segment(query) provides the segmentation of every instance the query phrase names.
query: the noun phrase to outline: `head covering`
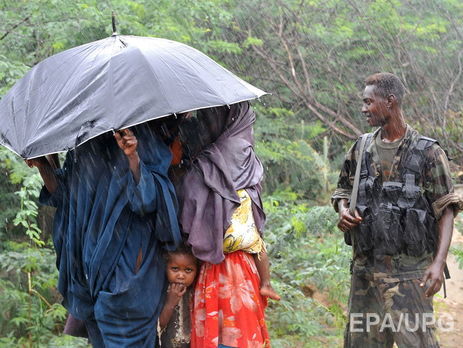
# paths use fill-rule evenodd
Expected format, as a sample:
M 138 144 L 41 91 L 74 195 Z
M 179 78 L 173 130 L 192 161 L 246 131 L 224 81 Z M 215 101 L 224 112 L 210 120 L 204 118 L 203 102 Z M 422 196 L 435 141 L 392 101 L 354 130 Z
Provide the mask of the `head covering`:
M 263 211 L 260 196 L 261 188 L 260 183 L 263 176 L 263 167 L 254 150 L 253 124 L 255 120 L 255 114 L 248 102 L 242 102 L 234 105 L 208 109 L 197 113 L 200 128 L 203 132 L 201 138 L 206 144 L 193 160 L 191 167 L 182 180 L 182 184 L 178 191 L 180 206 L 180 222 L 184 232 L 188 235 L 188 241 L 195 256 L 201 260 L 213 263 L 219 263 L 224 259 L 223 250 L 223 236 L 225 231 L 230 225 L 233 212 L 240 203 L 236 190 L 246 189 L 252 200 L 253 213 L 257 229 L 261 232 L 265 221 L 265 215 Z
M 138 140 L 137 152 L 140 158 L 140 181 L 135 182 L 126 157 L 119 147 L 111 134 L 98 137 L 81 145 L 74 151 L 69 151 L 62 169 L 57 172 L 58 188 L 52 195 L 43 187 L 40 199 L 42 203 L 58 207 L 54 218 L 53 239 L 57 256 L 57 267 L 59 271 L 58 289 L 63 296 L 63 303 L 74 318 L 85 321 L 92 343 L 102 340 L 106 346 L 116 347 L 120 346 L 153 347 L 156 336 L 154 328 L 161 309 L 165 283 L 165 267 L 162 255 L 162 248 L 174 249 L 180 240 L 174 188 L 166 175 L 172 158 L 169 149 L 155 132 L 145 123 L 132 128 Z

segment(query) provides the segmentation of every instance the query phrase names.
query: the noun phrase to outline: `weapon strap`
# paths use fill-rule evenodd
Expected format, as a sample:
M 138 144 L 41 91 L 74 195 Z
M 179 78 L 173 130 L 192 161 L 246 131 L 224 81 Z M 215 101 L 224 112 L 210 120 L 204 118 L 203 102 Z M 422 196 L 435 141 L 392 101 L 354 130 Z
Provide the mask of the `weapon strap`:
M 353 215 L 355 211 L 356 204 L 358 195 L 359 184 L 360 178 L 361 167 L 363 159 L 365 144 L 369 134 L 365 134 L 361 136 L 359 152 L 357 159 L 357 162 L 353 185 L 350 202 L 349 209 L 350 213 Z
M 450 279 L 450 273 L 446 262 L 444 269 L 443 289 L 444 293 L 444 298 L 448 297 L 447 296 L 446 281 L 446 279 Z
M 349 211 L 351 215 L 354 215 L 358 195 L 358 191 L 360 178 L 361 166 L 362 166 L 365 144 L 369 134 L 365 134 L 361 136 L 359 151 L 357 158 L 356 170 L 355 173 L 353 186 L 351 196 L 349 207 Z M 354 237 L 352 233 L 351 235 L 352 252 L 351 269 L 351 274 L 353 271 L 353 267 L 355 256 L 355 252 Z M 351 233 L 353 231 L 348 232 Z

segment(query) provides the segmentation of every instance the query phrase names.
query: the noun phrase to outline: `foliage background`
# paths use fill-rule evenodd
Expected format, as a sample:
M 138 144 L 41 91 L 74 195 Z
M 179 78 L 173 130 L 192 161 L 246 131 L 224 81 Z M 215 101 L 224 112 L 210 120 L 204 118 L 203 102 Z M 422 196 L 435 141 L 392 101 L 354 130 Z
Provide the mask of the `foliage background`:
M 359 111 L 362 82 L 367 75 L 380 71 L 393 72 L 402 78 L 408 90 L 405 113 L 408 121 L 427 135 L 438 138 L 454 159 L 453 167 L 456 179 L 462 181 L 463 148 L 462 135 L 463 91 L 461 84 L 463 69 L 463 3 L 458 0 L 246 0 L 143 0 L 139 1 L 3 0 L 0 4 L 0 97 L 34 64 L 59 51 L 111 35 L 110 13 L 116 11 L 119 33 L 163 37 L 183 42 L 203 51 L 240 76 L 272 94 L 253 104 L 259 116 L 256 126 L 256 149 L 266 168 L 265 205 L 269 217 L 266 237 L 273 266 L 274 285 L 284 295 L 281 303 L 270 303 L 268 318 L 274 347 L 333 347 L 339 345 L 345 320 L 345 305 L 347 296 L 349 252 L 335 228 L 336 216 L 328 204 L 343 154 L 358 134 L 367 130 Z M 50 236 L 51 211 L 37 206 L 40 177 L 6 149 L 0 148 L 0 346 L 66 347 L 86 346 L 86 342 L 61 335 L 66 313 L 55 290 L 56 274 Z

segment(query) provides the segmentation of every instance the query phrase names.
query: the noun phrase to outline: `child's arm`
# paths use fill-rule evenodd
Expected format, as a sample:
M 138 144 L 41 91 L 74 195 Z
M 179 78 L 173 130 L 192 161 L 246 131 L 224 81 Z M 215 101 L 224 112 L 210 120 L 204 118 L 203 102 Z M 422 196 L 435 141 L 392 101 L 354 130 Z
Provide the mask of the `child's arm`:
M 159 318 L 159 325 L 162 331 L 164 330 L 168 324 L 171 318 L 176 305 L 177 305 L 182 297 L 185 293 L 187 288 L 183 284 L 175 283 L 170 283 L 167 292 L 167 298 Z

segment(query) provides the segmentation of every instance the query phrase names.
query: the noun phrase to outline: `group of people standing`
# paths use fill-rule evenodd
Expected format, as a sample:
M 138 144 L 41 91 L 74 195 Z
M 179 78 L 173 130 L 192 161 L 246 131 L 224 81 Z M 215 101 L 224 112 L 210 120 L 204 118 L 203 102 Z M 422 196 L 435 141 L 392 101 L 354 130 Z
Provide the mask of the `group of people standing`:
M 73 320 L 83 322 L 90 341 L 96 347 L 211 347 L 269 347 L 270 343 L 264 317 L 267 298 L 280 299 L 270 285 L 268 261 L 262 236 L 265 217 L 260 196 L 263 168 L 254 151 L 253 126 L 255 115 L 247 101 L 233 105 L 200 110 L 194 118 L 184 114 L 178 119 L 151 122 L 94 139 L 69 152 L 61 169 L 45 158 L 29 160 L 29 165 L 38 167 L 45 183 L 40 199 L 44 203 L 57 207 L 53 234 L 59 272 L 59 289 Z M 419 321 L 433 313 L 432 298 L 444 281 L 445 264 L 452 234 L 454 216 L 463 206 L 461 198 L 454 193 L 447 156 L 436 140 L 422 136 L 405 122 L 401 106 L 405 88 L 397 75 L 380 73 L 366 78 L 362 111 L 369 125 L 378 128 L 373 133 L 363 134 L 347 153 L 332 202 L 339 215 L 339 226 L 353 250 L 351 291 L 349 301 L 349 318 L 343 346 L 353 348 L 392 347 L 395 341 L 399 347 L 438 347 L 434 327 L 427 322 L 419 331 L 402 324 L 404 312 L 410 314 L 406 320 Z M 393 326 L 380 326 L 387 317 Z M 377 320 L 371 328 L 373 314 Z
M 53 231 L 59 274 L 58 288 L 63 297 L 63 303 L 70 314 L 66 328 L 67 332 L 87 336 L 93 347 L 269 347 L 269 337 L 264 318 L 267 297 L 279 298 L 270 285 L 268 262 L 262 235 L 265 217 L 260 196 L 263 168 L 254 151 L 253 126 L 255 114 L 247 101 L 232 105 L 199 110 L 196 116 L 185 114 L 149 122 L 116 132 L 103 134 L 68 152 L 62 167 L 50 156 L 26 161 L 29 165 L 37 167 L 45 183 L 40 196 L 41 203 L 56 207 Z

